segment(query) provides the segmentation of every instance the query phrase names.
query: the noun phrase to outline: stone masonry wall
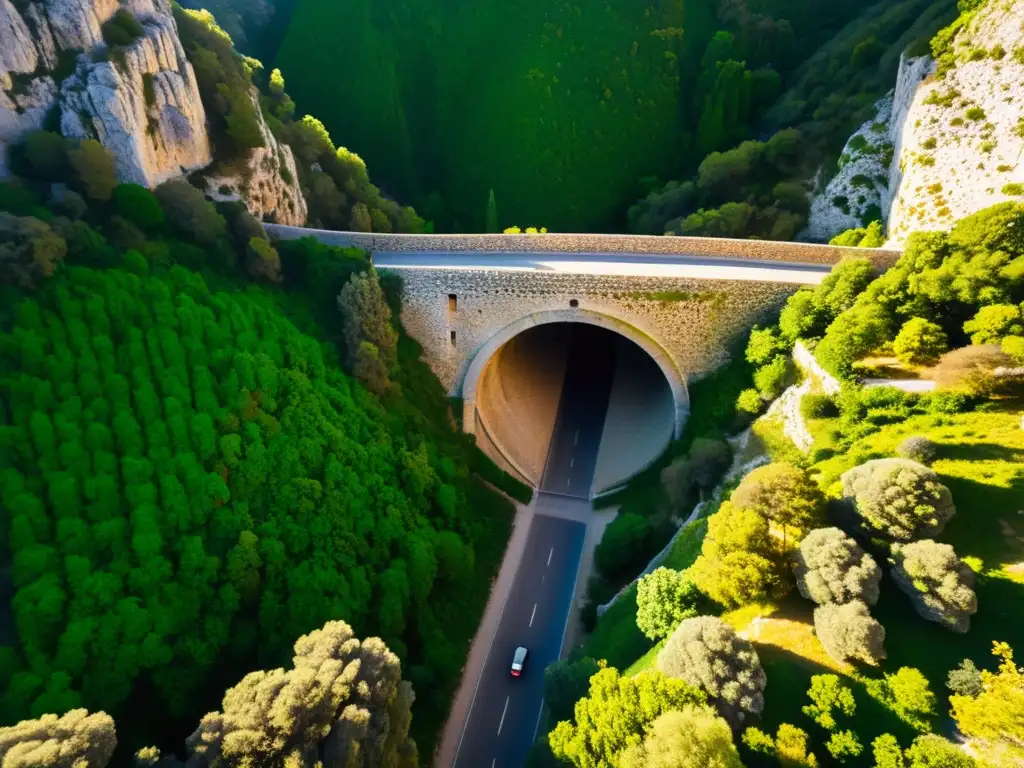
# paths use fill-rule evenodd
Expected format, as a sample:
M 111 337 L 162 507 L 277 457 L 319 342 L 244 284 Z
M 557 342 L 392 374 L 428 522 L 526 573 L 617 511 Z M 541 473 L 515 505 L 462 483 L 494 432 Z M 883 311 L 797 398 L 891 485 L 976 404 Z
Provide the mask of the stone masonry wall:
M 453 395 L 461 395 L 464 375 L 479 350 L 496 334 L 510 324 L 534 313 L 554 310 L 564 312 L 563 320 L 572 321 L 574 312 L 589 310 L 625 323 L 665 350 L 686 382 L 701 378 L 729 360 L 729 345 L 754 324 L 776 310 L 798 286 L 747 281 L 583 275 L 475 270 L 414 269 L 398 271 L 404 282 L 402 321 L 406 329 L 425 348 L 425 357 L 440 380 Z M 456 295 L 457 310 L 449 310 L 449 294 Z
M 677 255 L 731 259 L 823 264 L 836 264 L 845 256 L 868 257 L 880 268 L 890 267 L 903 252 L 899 250 L 845 248 L 819 244 L 695 237 L 581 234 L 505 235 L 415 235 L 354 233 L 266 224 L 265 228 L 272 237 L 287 239 L 314 237 L 324 244 L 342 247 L 356 247 L 372 252 L 504 252 L 609 253 Z

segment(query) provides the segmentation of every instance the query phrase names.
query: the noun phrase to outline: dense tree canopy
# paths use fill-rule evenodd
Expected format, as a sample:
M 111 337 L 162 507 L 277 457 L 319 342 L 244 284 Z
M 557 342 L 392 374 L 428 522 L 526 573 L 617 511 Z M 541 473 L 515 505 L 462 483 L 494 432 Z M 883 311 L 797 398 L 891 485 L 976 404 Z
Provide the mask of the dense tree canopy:
M 1004 643 L 995 643 L 993 653 L 1000 661 L 998 671 L 994 672 L 986 670 L 981 672 L 981 691 L 976 695 L 958 694 L 950 697 L 953 715 L 961 732 L 968 736 L 981 740 L 988 745 L 993 757 L 1017 760 L 1024 759 L 1024 672 L 1014 663 L 1012 650 Z
M 893 551 L 893 577 L 899 587 L 910 596 L 919 614 L 952 630 L 963 633 L 969 630 L 970 616 L 977 611 L 977 598 L 973 589 L 975 577 L 974 572 L 958 558 L 952 546 L 925 539 L 896 547 Z
M 15 725 L 0 728 L 0 763 L 6 768 L 104 768 L 112 756 L 117 744 L 113 720 L 104 713 L 89 714 L 85 709 L 74 709 L 59 717 L 53 714 L 44 714 L 39 719 L 22 721 Z
M 660 567 L 638 580 L 637 588 L 637 626 L 649 639 L 658 640 L 669 636 L 682 620 L 697 616 L 696 604 L 700 595 L 699 591 L 685 572 Z
M 620 760 L 620 768 L 742 768 L 738 753 L 732 739 L 732 732 L 727 722 L 718 716 L 713 709 L 705 707 L 686 706 L 682 710 L 665 712 L 649 728 L 642 744 L 629 748 Z
M 814 610 L 815 633 L 828 654 L 838 661 L 858 660 L 868 664 L 878 664 L 886 655 L 884 647 L 885 631 L 882 625 L 870 615 L 867 605 L 863 601 L 855 600 L 844 604 L 824 603 Z

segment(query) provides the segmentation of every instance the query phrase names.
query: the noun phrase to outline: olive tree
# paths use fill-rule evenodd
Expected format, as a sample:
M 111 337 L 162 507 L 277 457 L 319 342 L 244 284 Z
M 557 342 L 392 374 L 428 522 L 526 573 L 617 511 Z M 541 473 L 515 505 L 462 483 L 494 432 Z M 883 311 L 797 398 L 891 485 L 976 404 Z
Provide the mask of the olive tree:
M 84 709 L 74 709 L 59 717 L 53 714 L 46 714 L 37 719 L 22 721 L 14 725 L 0 728 L 0 764 L 5 768 L 104 768 L 112 756 L 117 744 L 114 723 L 111 717 L 103 712 L 90 714 Z
M 926 539 L 894 548 L 892 577 L 901 590 L 910 597 L 918 614 L 927 619 L 939 623 L 955 632 L 966 633 L 970 626 L 970 618 L 977 610 L 977 598 L 973 588 L 975 573 L 960 560 L 951 546 Z
M 860 547 L 853 539 L 837 528 L 821 528 L 813 531 L 804 538 L 796 552 L 795 569 L 797 587 L 802 596 L 820 605 L 829 604 L 843 604 L 858 599 L 872 606 L 877 602 L 882 572 L 875 560 Z
M 890 458 L 871 460 L 846 472 L 841 476 L 843 497 L 851 503 L 862 524 L 869 532 L 894 541 L 905 542 L 938 535 L 956 512 L 949 489 L 939 481 L 936 472 L 921 464 L 904 459 Z
M 350 367 L 357 377 L 379 394 L 387 387 L 387 379 L 397 363 L 397 349 L 398 335 L 392 325 L 392 315 L 376 272 L 371 269 L 360 274 L 353 275 L 340 292 L 337 303 L 342 316 L 343 332 Z
M 698 588 L 684 572 L 664 567 L 660 567 L 638 580 L 636 601 L 638 608 L 636 622 L 639 629 L 650 639 L 659 640 L 670 635 L 680 622 L 696 615 L 696 603 L 700 595 Z
M 742 724 L 749 715 L 760 715 L 764 704 L 763 692 L 766 684 L 766 677 L 757 653 L 749 641 L 738 636 L 733 628 L 717 617 L 703 616 L 682 621 L 658 655 L 657 668 L 671 677 L 679 678 L 704 690 L 721 715 L 734 726 Z
M 859 660 L 872 665 L 879 663 L 886 656 L 884 648 L 885 631 L 881 624 L 870 615 L 867 605 L 860 601 L 853 601 L 842 605 L 826 604 L 815 609 L 814 614 L 815 631 L 826 652 L 837 661 Z
M 743 768 L 732 738 L 732 732 L 727 722 L 708 707 L 685 706 L 682 710 L 666 712 L 656 719 L 648 730 L 642 743 L 628 749 L 622 756 L 619 763 L 620 768 Z
M 379 638 L 357 639 L 347 623 L 331 620 L 323 628 L 299 637 L 294 646 L 293 668 L 251 672 L 225 694 L 221 711 L 205 714 L 195 732 L 187 739 L 190 766 L 295 764 L 312 765 L 322 757 L 325 764 L 351 765 L 360 759 L 364 765 L 387 765 L 410 768 L 418 764 L 416 745 L 408 735 L 414 694 L 411 685 L 401 679 L 400 661 Z
M 753 510 L 772 524 L 780 535 L 779 547 L 785 553 L 789 539 L 796 541 L 823 519 L 824 509 L 824 499 L 817 485 L 804 470 L 785 462 L 776 462 L 756 468 L 745 477 L 729 499 L 736 508 Z

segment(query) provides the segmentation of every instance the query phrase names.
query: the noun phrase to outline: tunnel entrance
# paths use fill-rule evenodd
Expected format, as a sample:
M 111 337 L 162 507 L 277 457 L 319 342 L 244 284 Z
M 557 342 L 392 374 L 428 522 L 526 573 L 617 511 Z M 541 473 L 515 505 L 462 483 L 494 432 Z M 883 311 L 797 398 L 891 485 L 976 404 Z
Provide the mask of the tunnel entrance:
M 653 358 L 630 339 L 612 330 L 587 323 L 555 322 L 531 327 L 512 337 L 492 355 L 480 377 L 475 399 L 476 433 L 480 446 L 505 469 L 547 492 L 585 498 L 622 483 L 659 456 L 673 436 L 676 419 L 675 399 L 667 378 Z

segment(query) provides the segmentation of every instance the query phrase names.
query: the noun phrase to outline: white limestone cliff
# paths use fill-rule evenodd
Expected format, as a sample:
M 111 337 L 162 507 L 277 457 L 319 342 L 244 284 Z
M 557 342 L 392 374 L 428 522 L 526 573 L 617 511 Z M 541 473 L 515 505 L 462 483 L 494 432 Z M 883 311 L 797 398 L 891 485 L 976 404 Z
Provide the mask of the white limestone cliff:
M 123 59 L 94 61 L 84 56 L 79 58 L 76 72 L 61 85 L 61 132 L 70 137 L 97 139 L 114 154 L 120 180 L 152 187 L 166 180 L 206 166 L 212 159 L 205 114 L 194 73 L 181 45 L 173 18 L 169 13 L 138 14 L 145 34 L 123 51 Z
M 0 0 L 0 176 L 3 172 L 6 147 L 26 133 L 41 128 L 56 105 L 60 109 L 60 131 L 71 138 L 96 138 L 114 154 L 120 179 L 149 186 L 209 164 L 212 158 L 204 111 L 195 77 L 182 47 L 168 1 L 157 0 L 46 0 L 17 7 L 9 0 Z M 143 35 L 125 48 L 111 52 L 102 39 L 102 27 L 121 7 L 129 10 L 142 25 Z M 55 71 L 61 58 L 75 57 L 74 72 L 57 87 Z
M 1021 56 L 1024 4 L 1013 0 L 990 0 L 953 41 L 958 63 L 941 76 L 929 74 L 915 91 L 899 139 L 899 152 L 891 170 L 888 225 L 889 243 L 900 246 L 913 231 L 945 230 L 961 218 L 1005 200 L 1024 200 L 1024 167 L 1020 164 L 1024 149 L 1024 60 Z
M 244 166 L 240 171 L 229 174 L 210 173 L 207 177 L 208 195 L 215 200 L 244 200 L 250 213 L 257 219 L 292 226 L 303 226 L 307 217 L 307 205 L 299 181 L 299 177 L 293 153 L 289 146 L 278 141 L 265 122 L 258 101 L 258 95 L 254 88 L 250 95 L 256 105 L 256 111 L 264 146 L 251 151 Z
M 1021 31 L 1024 27 L 1024 3 L 1019 0 L 988 0 L 954 39 L 955 65 L 940 75 L 931 57 L 901 58 L 894 90 L 878 104 L 877 116 L 859 129 L 848 142 L 837 174 L 814 198 L 806 238 L 825 241 L 846 229 L 857 227 L 880 212 L 888 227 L 888 247 L 900 247 L 913 231 L 948 230 L 957 220 L 1004 200 L 1024 200 L 1024 63 Z

